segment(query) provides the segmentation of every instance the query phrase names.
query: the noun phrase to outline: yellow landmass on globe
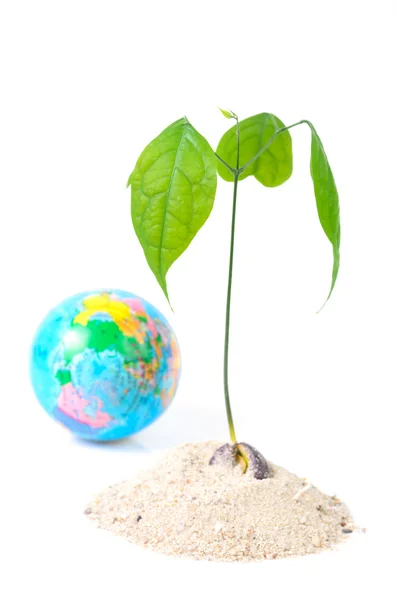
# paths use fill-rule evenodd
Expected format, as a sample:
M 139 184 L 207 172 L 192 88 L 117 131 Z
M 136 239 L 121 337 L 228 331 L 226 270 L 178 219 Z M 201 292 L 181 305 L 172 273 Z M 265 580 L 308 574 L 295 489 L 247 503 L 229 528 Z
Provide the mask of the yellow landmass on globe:
M 141 344 L 144 340 L 144 335 L 139 320 L 134 319 L 130 309 L 126 304 L 119 300 L 111 299 L 109 294 L 105 293 L 87 298 L 82 302 L 86 309 L 80 312 L 75 318 L 73 322 L 86 327 L 90 317 L 99 312 L 104 312 L 110 314 L 116 324 L 125 335 L 130 337 L 135 336 Z

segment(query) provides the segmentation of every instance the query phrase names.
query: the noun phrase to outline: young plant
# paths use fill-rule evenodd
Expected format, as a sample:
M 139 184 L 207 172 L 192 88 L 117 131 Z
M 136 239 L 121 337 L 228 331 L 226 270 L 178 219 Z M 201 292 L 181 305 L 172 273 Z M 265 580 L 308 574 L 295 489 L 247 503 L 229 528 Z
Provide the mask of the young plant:
M 244 471 L 250 468 L 258 479 L 269 476 L 269 468 L 263 456 L 253 447 L 237 441 L 230 403 L 228 368 L 230 319 L 235 229 L 238 183 L 249 176 L 254 176 L 264 187 L 275 187 L 287 181 L 292 173 L 292 142 L 289 130 L 304 123 L 311 129 L 311 154 L 310 169 L 320 224 L 333 247 L 333 266 L 330 289 L 326 302 L 330 297 L 337 278 L 339 267 L 340 228 L 338 193 L 330 166 L 321 141 L 313 125 L 305 119 L 286 127 L 274 114 L 262 113 L 240 121 L 234 112 L 220 109 L 224 117 L 235 120 L 235 125 L 224 134 L 215 153 L 208 142 L 190 123 L 185 117 L 171 124 L 143 150 L 127 183 L 127 187 L 131 186 L 131 212 L 133 225 L 149 265 L 169 302 L 166 275 L 171 266 L 187 248 L 210 215 L 215 198 L 218 173 L 223 180 L 233 183 L 233 195 L 224 346 L 224 394 L 231 444 L 226 444 L 216 451 L 210 463 L 220 460 L 240 463 Z

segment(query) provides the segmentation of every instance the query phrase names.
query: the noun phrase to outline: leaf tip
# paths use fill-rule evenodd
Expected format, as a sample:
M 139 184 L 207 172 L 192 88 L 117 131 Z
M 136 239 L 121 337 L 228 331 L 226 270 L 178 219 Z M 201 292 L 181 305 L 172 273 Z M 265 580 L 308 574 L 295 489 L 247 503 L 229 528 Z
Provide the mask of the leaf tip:
M 132 177 L 133 173 L 131 173 L 126 184 L 126 189 L 128 189 L 128 186 L 129 188 L 132 182 Z
M 316 312 L 316 314 L 319 314 L 323 309 L 328 302 L 332 294 L 336 282 L 336 278 L 332 283 L 331 288 L 328 295 L 326 299 L 322 305 Z
M 167 283 L 164 275 L 156 276 L 157 280 L 166 298 L 169 305 L 170 309 L 174 312 L 173 308 L 170 302 L 167 285 Z
M 168 291 L 163 289 L 164 292 L 169 306 L 170 308 L 173 313 L 175 312 L 172 305 L 171 304 L 168 294 Z

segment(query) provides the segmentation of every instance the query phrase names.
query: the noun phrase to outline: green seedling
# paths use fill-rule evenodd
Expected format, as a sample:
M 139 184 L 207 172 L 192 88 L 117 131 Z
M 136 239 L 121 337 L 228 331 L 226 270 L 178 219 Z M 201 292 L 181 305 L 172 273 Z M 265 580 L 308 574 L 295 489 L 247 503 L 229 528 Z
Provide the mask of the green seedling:
M 256 449 L 244 443 L 237 442 L 230 401 L 228 371 L 230 318 L 237 196 L 239 182 L 251 175 L 265 187 L 276 187 L 288 180 L 292 173 L 292 142 L 289 130 L 300 125 L 307 125 L 311 132 L 311 151 L 310 170 L 320 224 L 333 249 L 333 265 L 330 289 L 326 301 L 330 298 L 337 278 L 339 267 L 340 227 L 338 194 L 333 175 L 321 141 L 311 121 L 303 120 L 286 127 L 274 114 L 262 113 L 240 121 L 234 112 L 221 109 L 223 116 L 236 122 L 222 137 L 215 153 L 207 141 L 190 123 L 186 117 L 171 124 L 143 150 L 126 185 L 131 187 L 131 212 L 133 225 L 149 266 L 169 302 L 166 278 L 168 270 L 188 247 L 209 216 L 213 207 L 217 185 L 217 174 L 226 181 L 233 183 L 233 195 L 224 346 L 224 394 L 231 444 L 227 444 L 218 449 L 211 461 L 225 460 L 240 464 L 244 472 L 250 468 L 258 479 L 268 477 L 270 472 L 266 461 Z

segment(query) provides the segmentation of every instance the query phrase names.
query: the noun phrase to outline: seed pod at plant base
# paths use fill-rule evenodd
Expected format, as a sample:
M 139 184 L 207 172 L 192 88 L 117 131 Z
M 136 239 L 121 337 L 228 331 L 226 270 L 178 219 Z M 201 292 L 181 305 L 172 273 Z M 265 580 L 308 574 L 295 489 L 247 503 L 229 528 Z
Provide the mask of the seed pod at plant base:
M 230 467 L 240 465 L 244 473 L 250 470 L 256 479 L 264 479 L 270 477 L 270 469 L 266 460 L 260 452 L 255 448 L 245 443 L 236 443 L 234 444 L 225 444 L 217 449 L 211 459 L 209 464 L 212 465 L 218 464 Z
M 235 443 L 234 445 L 227 443 L 218 448 L 210 460 L 209 465 L 215 465 L 217 464 L 227 466 L 232 466 L 236 464 L 236 460 L 235 456 L 236 454 Z
M 257 479 L 264 479 L 270 477 L 270 469 L 268 464 L 266 460 L 260 452 L 255 448 L 245 443 L 240 443 L 236 445 L 239 453 L 240 453 L 247 464 L 247 469 L 253 472 L 254 477 Z

